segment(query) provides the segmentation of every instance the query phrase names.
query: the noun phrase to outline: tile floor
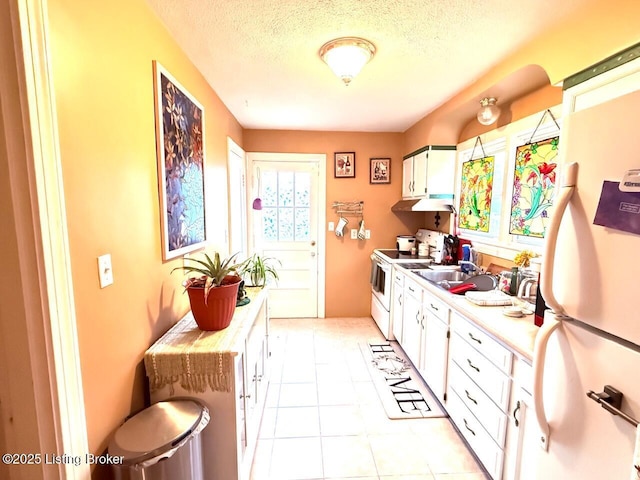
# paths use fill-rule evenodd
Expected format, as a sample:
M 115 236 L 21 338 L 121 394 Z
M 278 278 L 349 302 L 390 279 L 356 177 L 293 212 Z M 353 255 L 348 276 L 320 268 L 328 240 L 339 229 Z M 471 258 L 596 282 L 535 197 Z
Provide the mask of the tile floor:
M 252 480 L 352 479 L 369 480 L 482 480 L 487 479 L 447 419 L 389 420 L 381 407 L 359 348 L 359 342 L 384 340 L 371 318 L 341 318 L 337 319 L 272 319 L 271 324 L 271 380 L 251 475 Z

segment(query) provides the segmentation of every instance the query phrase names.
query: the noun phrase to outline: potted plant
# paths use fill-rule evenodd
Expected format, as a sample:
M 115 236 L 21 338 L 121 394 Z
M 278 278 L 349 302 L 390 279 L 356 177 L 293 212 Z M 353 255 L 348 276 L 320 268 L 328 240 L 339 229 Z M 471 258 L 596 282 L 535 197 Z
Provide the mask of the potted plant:
M 278 260 L 270 257 L 263 257 L 255 253 L 245 261 L 239 271 L 240 274 L 245 278 L 245 282 L 247 285 L 264 288 L 270 278 L 277 281 L 279 278 L 278 273 L 274 265 L 274 263 L 281 265 Z
M 237 254 L 222 260 L 218 252 L 215 252 L 213 259 L 205 253 L 203 259 L 190 258 L 186 259 L 194 264 L 174 268 L 172 272 L 176 270 L 182 270 L 189 274 L 200 274 L 189 278 L 183 284 L 189 296 L 192 313 L 199 328 L 206 331 L 214 331 L 221 330 L 229 326 L 235 310 L 238 290 L 239 285 L 242 279 L 238 272 L 243 266 L 244 262 L 238 263 L 234 261 Z

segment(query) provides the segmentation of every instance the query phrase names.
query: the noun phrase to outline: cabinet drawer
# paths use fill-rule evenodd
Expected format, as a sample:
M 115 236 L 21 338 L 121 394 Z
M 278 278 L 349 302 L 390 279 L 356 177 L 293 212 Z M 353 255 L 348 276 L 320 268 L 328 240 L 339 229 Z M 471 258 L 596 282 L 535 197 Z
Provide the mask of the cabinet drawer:
M 491 398 L 502 411 L 507 412 L 511 379 L 464 340 L 457 334 L 453 334 L 451 338 L 450 348 L 452 360 L 464 371 L 470 379 Z
M 513 355 L 510 351 L 474 324 L 468 321 L 458 314 L 454 313 L 451 320 L 453 329 L 467 342 L 492 362 L 505 373 L 510 374 L 512 365 Z
M 435 316 L 444 322 L 448 325 L 449 323 L 449 313 L 450 311 L 446 304 L 435 297 L 429 294 L 425 293 L 423 297 L 423 307 L 426 311 L 430 312 Z
M 401 289 L 404 283 L 405 275 L 397 270 L 394 269 L 394 274 L 393 278 L 395 283 L 396 283 Z
M 451 363 L 449 371 L 449 388 L 457 394 L 467 408 L 483 426 L 500 447 L 504 447 L 505 437 L 508 420 L 507 415 L 499 409 L 496 405 L 460 368 L 457 364 Z
M 494 480 L 500 480 L 502 473 L 504 454 L 503 450 L 495 443 L 491 437 L 473 415 L 465 406 L 461 399 L 454 392 L 447 401 L 447 409 L 452 419 L 475 453 Z
M 411 295 L 416 299 L 421 300 L 422 296 L 422 292 L 423 290 L 421 286 L 416 282 L 407 278 L 404 281 L 404 286 L 403 291 L 405 295 Z

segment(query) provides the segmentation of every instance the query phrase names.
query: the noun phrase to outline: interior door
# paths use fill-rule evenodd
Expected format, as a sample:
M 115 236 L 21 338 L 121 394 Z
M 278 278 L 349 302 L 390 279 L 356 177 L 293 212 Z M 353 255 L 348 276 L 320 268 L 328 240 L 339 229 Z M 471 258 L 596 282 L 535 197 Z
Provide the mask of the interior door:
M 253 235 L 254 251 L 279 260 L 278 271 L 280 281 L 270 286 L 270 316 L 276 318 L 318 317 L 319 259 L 318 237 L 319 183 L 319 166 L 317 162 L 301 161 L 274 161 L 256 160 L 251 163 L 258 188 L 253 189 L 262 199 L 262 210 L 253 210 Z

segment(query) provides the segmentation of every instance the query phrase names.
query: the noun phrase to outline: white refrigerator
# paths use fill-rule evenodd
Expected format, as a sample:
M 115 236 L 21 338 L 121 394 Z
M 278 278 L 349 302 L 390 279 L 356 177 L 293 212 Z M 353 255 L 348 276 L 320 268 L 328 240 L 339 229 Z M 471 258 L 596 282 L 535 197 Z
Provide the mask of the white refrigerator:
M 640 419 L 640 193 L 619 192 L 619 184 L 627 171 L 640 168 L 640 79 L 636 91 L 564 116 L 560 147 L 563 164 L 557 168 L 563 173 L 556 199 L 556 210 L 547 234 L 541 284 L 541 290 L 549 307 L 536 341 L 534 361 L 534 409 L 540 433 L 538 447 L 527 453 L 536 459 L 527 463 L 535 468 L 535 479 L 635 479 L 633 467 L 636 438 L 635 420 Z M 607 384 L 624 394 L 619 408 L 628 418 L 612 414 L 586 394 L 590 391 L 600 395 Z

